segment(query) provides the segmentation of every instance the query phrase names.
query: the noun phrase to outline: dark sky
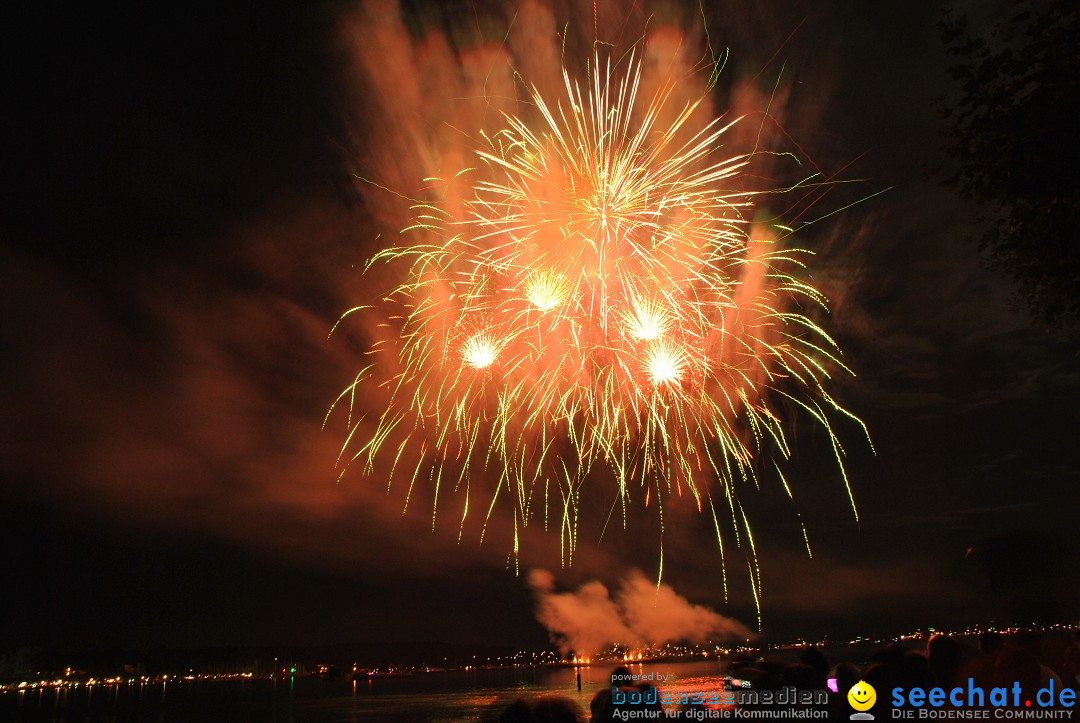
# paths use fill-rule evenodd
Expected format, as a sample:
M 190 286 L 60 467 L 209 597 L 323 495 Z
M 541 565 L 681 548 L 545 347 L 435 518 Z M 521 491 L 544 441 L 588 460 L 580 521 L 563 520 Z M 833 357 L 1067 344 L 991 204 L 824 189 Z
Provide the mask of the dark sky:
M 400 515 L 401 500 L 359 473 L 338 482 L 334 464 L 343 429 L 319 429 L 325 410 L 361 362 L 359 336 L 325 336 L 341 311 L 368 298 L 376 281 L 357 269 L 378 245 L 378 196 L 358 192 L 348 173 L 365 155 L 365 119 L 381 112 L 349 69 L 365 35 L 341 32 L 350 3 L 146 4 L 121 10 L 36 3 L 5 23 L 5 189 L 0 223 L 0 284 L 5 342 L 0 361 L 0 540 L 6 580 L 0 602 L 0 651 L 36 644 L 70 648 L 334 643 L 544 645 L 525 584 L 506 565 L 506 547 L 458 534 L 452 519 L 433 533 L 423 510 Z M 859 182 L 852 198 L 892 189 L 815 226 L 806 238 L 819 252 L 815 278 L 833 300 L 832 330 L 858 377 L 841 383 L 837 394 L 870 425 L 876 456 L 849 429 L 850 473 L 863 522 L 856 526 L 822 435 L 797 429 L 796 497 L 815 552 L 807 558 L 792 506 L 774 489 L 744 496 L 762 549 L 765 631 L 778 637 L 859 634 L 1041 614 L 1077 619 L 1077 372 L 1072 352 L 1030 324 L 1011 284 L 983 269 L 966 227 L 974 212 L 938 183 L 946 165 L 935 99 L 952 97 L 936 2 L 868 3 L 852 1 L 689 5 L 681 16 L 705 15 L 713 46 L 732 48 L 718 98 L 733 79 L 785 80 L 785 126 L 814 161 Z M 737 584 L 726 607 L 719 591 L 719 560 L 705 520 L 686 514 L 667 526 L 664 578 L 682 595 L 753 624 L 749 590 Z M 582 542 L 578 565 L 557 577 L 568 588 L 595 577 L 612 586 L 632 568 L 656 570 L 655 533 L 644 518 L 636 529 Z M 465 47 L 468 34 L 453 32 L 463 13 L 505 27 L 507 15 L 483 4 L 441 16 L 429 6 L 406 4 L 413 29 L 429 24 Z M 522 563 L 557 569 L 557 540 L 535 532 Z M 555 4 L 559 18 L 593 21 L 567 2 Z M 984 7 L 973 18 L 978 29 L 1000 17 Z M 844 205 L 842 189 L 823 208 Z

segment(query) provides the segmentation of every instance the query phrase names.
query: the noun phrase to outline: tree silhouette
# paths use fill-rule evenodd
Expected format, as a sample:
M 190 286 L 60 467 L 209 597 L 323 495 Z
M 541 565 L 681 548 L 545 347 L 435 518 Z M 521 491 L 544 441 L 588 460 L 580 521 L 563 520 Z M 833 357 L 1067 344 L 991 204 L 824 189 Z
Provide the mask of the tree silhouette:
M 957 162 L 956 172 L 945 182 L 981 208 L 977 237 L 992 269 L 1016 280 L 1036 322 L 1070 338 L 1080 331 L 1080 254 L 1077 236 L 1080 231 L 1080 193 L 1077 133 L 1080 122 L 1077 81 L 1077 57 L 1080 5 L 1074 0 L 1018 3 L 1018 13 L 982 36 L 970 33 L 968 17 L 948 14 L 938 28 L 955 63 L 948 71 L 960 87 L 960 102 L 939 112 L 951 125 L 944 150 Z

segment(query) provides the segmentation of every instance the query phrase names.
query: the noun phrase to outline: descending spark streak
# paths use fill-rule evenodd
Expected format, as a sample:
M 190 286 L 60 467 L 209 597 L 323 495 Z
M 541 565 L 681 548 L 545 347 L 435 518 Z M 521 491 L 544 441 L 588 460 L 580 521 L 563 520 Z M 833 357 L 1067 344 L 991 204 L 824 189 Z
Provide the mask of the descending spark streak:
M 390 401 L 371 429 L 355 419 L 346 445 L 370 472 L 390 439 L 400 439 L 389 474 L 399 465 L 406 440 L 417 438 L 423 453 L 411 475 L 410 490 L 424 468 L 435 481 L 450 473 L 469 491 L 469 479 L 482 474 L 492 488 L 484 530 L 502 489 L 514 497 L 514 565 L 522 526 L 533 517 L 542 484 L 546 526 L 549 486 L 561 502 L 560 546 L 567 561 L 574 555 L 582 484 L 598 463 L 614 471 L 624 516 L 636 482 L 645 501 L 688 491 L 700 511 L 707 504 L 723 550 L 715 504 L 727 505 L 736 544 L 746 540 L 755 600 L 759 600 L 760 575 L 739 488 L 755 477 L 755 458 L 768 454 L 784 460 L 792 455 L 776 401 L 805 410 L 827 432 L 843 475 L 843 452 L 828 418 L 835 411 L 858 422 L 823 389 L 832 369 L 845 370 L 834 341 L 803 310 L 826 305 L 822 293 L 796 276 L 804 266 L 798 250 L 784 249 L 748 222 L 756 192 L 744 190 L 738 177 L 751 155 L 720 156 L 722 135 L 734 122 L 698 121 L 702 98 L 679 106 L 673 99 L 674 81 L 645 91 L 640 66 L 632 58 L 621 72 L 596 60 L 585 90 L 564 70 L 565 97 L 554 103 L 533 88 L 528 118 L 506 115 L 504 130 L 487 137 L 476 151 L 481 163 L 440 183 L 445 195 L 416 205 L 411 244 L 382 251 L 372 260 L 405 262 L 404 280 L 384 302 L 398 309 L 395 337 L 376 345 L 374 366 L 340 396 L 351 405 L 360 384 L 382 369 Z

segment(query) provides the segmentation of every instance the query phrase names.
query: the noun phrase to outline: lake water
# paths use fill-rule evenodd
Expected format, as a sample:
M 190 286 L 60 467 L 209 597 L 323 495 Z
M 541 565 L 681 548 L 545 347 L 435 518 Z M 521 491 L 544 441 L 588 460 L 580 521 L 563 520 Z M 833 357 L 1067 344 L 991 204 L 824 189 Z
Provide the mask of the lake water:
M 154 721 L 165 723 L 212 720 L 293 722 L 324 721 L 358 722 L 381 721 L 477 721 L 491 717 L 519 697 L 564 696 L 577 702 L 587 714 L 590 700 L 597 691 L 607 686 L 612 665 L 582 668 L 582 692 L 577 692 L 576 671 L 570 668 L 514 668 L 423 673 L 401 678 L 384 678 L 361 681 L 327 681 L 311 678 L 268 680 L 189 681 L 87 686 L 71 689 L 46 689 L 0 692 L 0 721 Z M 723 690 L 723 662 L 713 660 L 696 662 L 635 664 L 629 667 L 633 673 L 668 676 L 657 685 L 665 691 L 709 692 Z

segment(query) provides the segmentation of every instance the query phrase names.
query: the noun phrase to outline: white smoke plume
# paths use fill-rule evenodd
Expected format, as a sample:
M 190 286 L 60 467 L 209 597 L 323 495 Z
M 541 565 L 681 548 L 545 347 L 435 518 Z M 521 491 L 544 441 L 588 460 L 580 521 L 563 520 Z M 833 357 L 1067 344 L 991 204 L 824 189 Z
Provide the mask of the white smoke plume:
M 572 650 L 579 654 L 592 654 L 613 644 L 630 645 L 640 644 L 659 645 L 676 641 L 699 643 L 709 639 L 735 638 L 746 639 L 752 634 L 743 624 L 700 605 L 694 605 L 665 584 L 657 585 L 638 570 L 633 570 L 623 579 L 613 597 L 605 585 L 597 581 L 587 582 L 576 591 L 556 592 L 553 573 L 537 568 L 529 573 L 528 583 L 536 598 L 538 619 L 548 630 L 553 640 L 564 653 Z

